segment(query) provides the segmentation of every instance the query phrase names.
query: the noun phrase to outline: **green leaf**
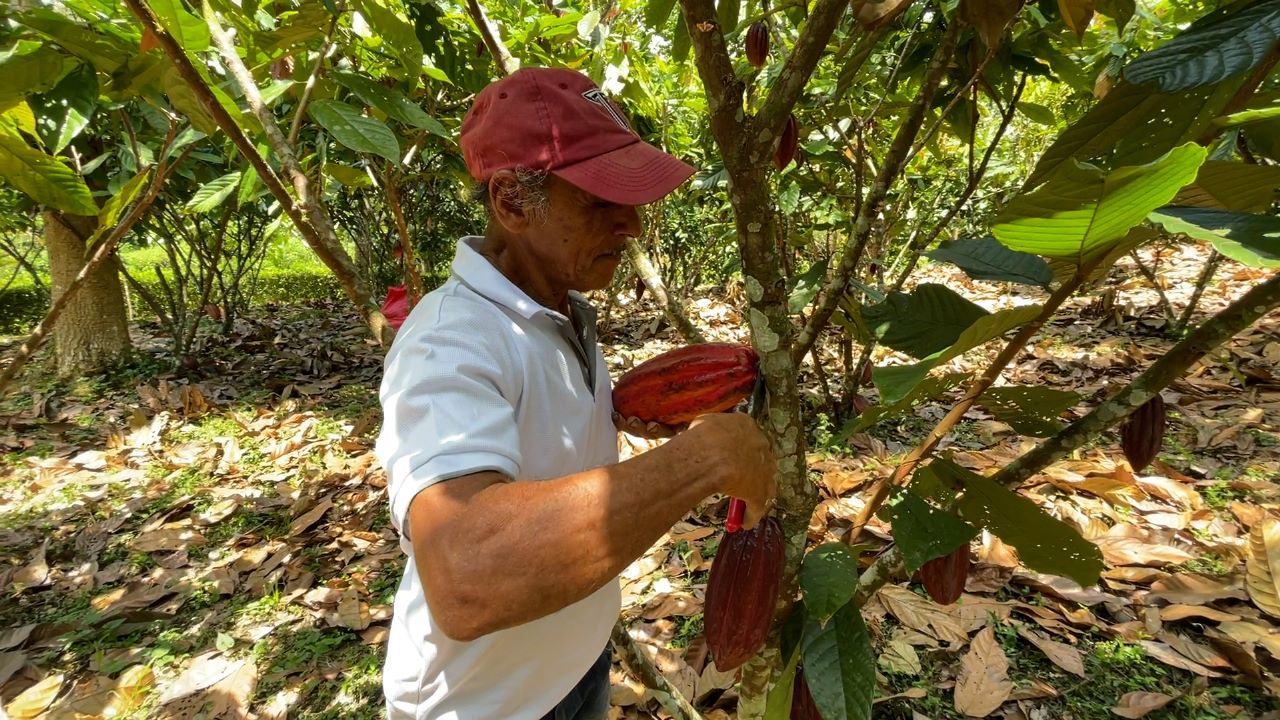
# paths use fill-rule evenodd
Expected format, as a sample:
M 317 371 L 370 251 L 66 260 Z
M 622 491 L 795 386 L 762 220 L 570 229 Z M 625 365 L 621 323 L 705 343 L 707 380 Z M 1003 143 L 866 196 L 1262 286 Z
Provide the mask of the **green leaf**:
M 92 245 L 98 238 L 110 232 L 114 229 L 121 214 L 136 198 L 138 194 L 151 177 L 152 168 L 148 167 L 136 175 L 105 203 L 98 214 L 98 226 L 93 237 L 88 244 Z
M 830 542 L 817 547 L 805 556 L 800 571 L 800 585 L 804 593 L 805 606 L 815 618 L 824 623 L 841 607 L 849 602 L 858 583 L 859 569 L 857 555 L 846 543 Z
M 154 12 L 162 27 L 172 35 L 182 49 L 191 54 L 203 52 L 209 49 L 211 42 L 211 35 L 208 27 L 202 19 L 187 11 L 180 0 L 149 0 L 148 4 Z
M 406 79 L 412 84 L 416 84 L 418 76 L 422 71 L 423 61 L 423 48 L 417 36 L 413 25 L 380 0 L 361 0 L 360 7 L 369 24 L 383 40 L 383 46 L 399 59 L 401 66 L 406 70 Z
M 1276 192 L 1280 187 L 1280 167 L 1227 161 L 1208 160 L 1200 168 L 1194 183 L 1184 188 L 1176 195 L 1171 204 L 1243 212 L 1262 212 L 1268 209 L 1276 197 Z
M 790 720 L 794 689 L 798 663 L 801 656 L 801 645 L 796 644 L 789 656 L 785 666 L 774 685 L 768 691 L 764 716 L 764 720 Z
M 1196 239 L 1209 242 L 1222 254 L 1245 265 L 1257 268 L 1280 268 L 1280 219 L 1274 216 L 1237 213 L 1210 209 L 1167 207 L 1151 213 L 1150 219 L 1172 233 L 1182 233 Z
M 98 215 L 98 208 L 82 177 L 55 158 L 31 147 L 19 135 L 7 130 L 0 130 L 0 174 L 7 182 L 39 203 L 61 211 L 77 215 L 94 216 Z
M 198 213 L 206 213 L 219 207 L 236 189 L 240 181 L 241 175 L 240 171 L 234 171 L 205 184 L 195 192 L 186 204 L 185 208 L 187 212 Z
M 354 151 L 373 153 L 389 160 L 394 164 L 399 163 L 399 145 L 394 134 L 386 125 L 376 120 L 362 116 L 357 109 L 345 103 L 328 100 L 318 100 L 309 104 L 308 111 L 312 118 L 334 136 L 337 141 Z
M 52 47 L 43 46 L 30 53 L 10 55 L 0 62 L 0 101 L 12 98 L 18 98 L 33 92 L 41 92 L 55 85 L 62 77 L 71 63 L 66 56 Z
M 880 512 L 882 518 L 892 523 L 893 536 L 901 552 L 908 572 L 914 571 L 930 560 L 947 555 L 971 541 L 979 531 L 954 515 L 934 507 L 907 489 L 888 501 Z
M 967 351 L 1003 335 L 1010 330 L 1026 323 L 1038 316 L 1041 310 L 1039 304 L 1006 309 L 980 318 L 962 332 L 959 338 L 950 346 L 913 365 L 877 367 L 873 369 L 873 381 L 881 393 L 882 402 L 890 404 L 896 403 L 909 395 L 912 391 L 928 374 L 933 367 L 946 362 Z
M 788 307 L 790 314 L 800 314 L 816 295 L 824 281 L 830 258 L 825 258 L 814 264 L 804 273 L 798 277 L 789 297 Z
M 741 0 L 717 0 L 717 18 L 722 32 L 727 34 L 735 31 L 739 23 L 741 7 Z
M 1096 0 L 1095 7 L 1098 12 L 1115 20 L 1118 30 L 1122 31 L 1136 12 L 1136 5 L 1135 0 Z
M 29 101 L 36 116 L 38 133 L 45 145 L 55 154 L 59 153 L 88 126 L 97 107 L 98 95 L 98 82 L 95 70 L 86 64 L 67 74 L 50 92 L 30 96 Z
M 928 466 L 954 484 L 963 485 L 965 491 L 958 499 L 959 513 L 966 521 L 988 530 L 1016 549 L 1021 562 L 1028 567 L 1039 572 L 1068 576 L 1084 587 L 1095 584 L 1103 567 L 1102 555 L 1097 546 L 1081 537 L 1072 527 L 1045 512 L 1032 501 L 1013 492 L 944 458 L 937 458 Z
M 1249 72 L 1260 64 L 1280 37 L 1280 4 L 1264 0 L 1231 15 L 1216 12 L 1202 18 L 1172 40 L 1132 61 L 1124 70 L 1124 78 L 1132 83 L 1153 84 L 1165 92 L 1174 92 L 1208 85 Z
M 1220 127 L 1232 127 L 1269 120 L 1280 117 L 1280 102 L 1275 98 L 1271 98 L 1267 104 L 1253 107 L 1225 116 L 1215 119 L 1214 125 Z
M 91 64 L 99 71 L 109 74 L 114 72 L 130 58 L 136 47 L 128 47 L 115 37 L 93 31 L 55 12 L 41 8 L 26 8 L 23 12 L 12 15 L 14 20 L 48 37 L 68 52 Z
M 171 68 L 163 76 L 161 82 L 165 94 L 174 110 L 185 116 L 194 128 L 207 136 L 214 136 L 219 132 L 219 128 L 204 106 L 181 77 L 175 68 Z
M 1079 402 L 1080 397 L 1077 393 L 1038 386 L 1006 386 L 989 388 L 977 401 L 989 410 L 1000 420 L 1008 424 L 1018 433 L 1035 437 L 1045 437 L 1055 434 L 1062 426 L 1059 416 Z
M 1144 86 L 1120 82 L 1081 118 L 1060 135 L 1042 156 L 1024 185 L 1026 189 L 1034 188 L 1058 172 L 1073 167 L 1073 161 L 1088 161 L 1112 167 L 1141 164 L 1157 159 L 1176 146 L 1195 140 L 1208 130 L 1239 87 L 1239 80 L 1229 80 L 1220 84 L 1174 94 L 1160 93 Z
M 246 205 L 254 201 L 262 192 L 263 185 L 256 170 L 250 165 L 243 171 L 237 194 L 237 206 L 241 206 Z
M 380 110 L 388 116 L 408 125 L 425 129 L 440 137 L 449 138 L 449 134 L 444 126 L 425 112 L 402 93 L 385 87 L 364 77 L 348 72 L 335 72 L 330 75 L 366 103 Z
M 1192 182 L 1206 155 L 1205 148 L 1189 142 L 1148 164 L 1122 167 L 1107 173 L 1095 167 L 1077 163 L 1038 189 L 1015 198 L 996 219 L 992 232 L 1004 245 L 1014 250 L 1070 260 L 1082 265 L 1105 252 L 1145 218 L 1150 211 L 1169 202 L 1182 187 Z
M 927 378 L 920 382 L 905 396 L 891 404 L 882 403 L 869 408 L 856 418 L 848 423 L 837 435 L 836 440 L 842 442 L 854 433 L 860 432 L 876 424 L 886 417 L 895 417 L 924 401 L 937 397 L 969 380 L 970 373 L 950 373 Z
M 667 20 L 670 16 L 672 10 L 675 4 L 675 0 L 648 0 L 644 14 L 645 25 L 651 29 L 660 30 L 664 29 Z
M 677 19 L 675 31 L 672 40 L 672 58 L 678 62 L 683 62 L 688 58 L 691 48 L 691 37 L 686 23 L 682 13 L 677 13 Z
M 931 258 L 952 263 L 962 269 L 971 279 L 1008 282 L 1044 287 L 1048 287 L 1054 277 L 1045 260 L 1036 255 L 1010 250 L 993 237 L 988 236 L 980 239 L 962 239 L 949 242 L 926 254 Z
M 920 284 L 912 293 L 895 292 L 882 303 L 861 307 L 861 314 L 865 323 L 882 344 L 917 358 L 923 358 L 953 344 L 967 328 L 980 318 L 988 315 L 986 310 L 943 285 L 931 283 Z
M 27 102 L 20 100 L 15 100 L 12 105 L 6 107 L 0 117 L 0 122 L 33 138 L 38 137 L 36 127 L 36 118 Z
M 825 625 L 812 617 L 807 621 L 802 642 L 802 649 L 806 680 L 815 703 L 824 720 L 870 720 L 876 681 L 875 661 L 866 627 L 858 609 L 851 603 L 846 603 Z
M 325 163 L 323 172 L 348 188 L 371 187 L 373 183 L 367 172 L 354 167 L 330 163 Z
M 1019 102 L 1016 109 L 1032 121 L 1042 125 L 1051 126 L 1056 124 L 1057 118 L 1052 109 L 1046 106 L 1029 102 Z

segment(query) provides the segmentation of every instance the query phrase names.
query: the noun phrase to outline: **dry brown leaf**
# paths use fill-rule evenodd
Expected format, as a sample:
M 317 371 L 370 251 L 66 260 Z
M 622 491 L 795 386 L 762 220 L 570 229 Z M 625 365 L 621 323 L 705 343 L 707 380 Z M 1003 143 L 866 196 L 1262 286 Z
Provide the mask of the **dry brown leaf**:
M 13 575 L 10 582 L 16 592 L 21 592 L 28 588 L 42 586 L 48 584 L 50 573 L 46 560 L 46 553 L 49 542 L 47 537 L 30 562 L 24 567 Z
M 230 659 L 215 651 L 210 651 L 193 659 L 179 676 L 165 687 L 159 699 L 159 704 L 166 705 L 199 692 L 220 682 L 227 677 L 239 670 L 243 662 Z
M 1160 619 L 1167 622 L 1171 622 L 1188 618 L 1202 618 L 1217 622 L 1241 620 L 1240 616 L 1201 606 L 1185 604 L 1173 604 L 1160 609 Z
M 1199 493 L 1191 487 L 1176 480 L 1157 476 L 1137 478 L 1137 483 L 1149 494 L 1169 501 L 1189 510 L 1197 510 L 1204 506 L 1203 500 Z
M 111 712 L 103 714 L 109 717 L 115 717 L 129 713 L 139 708 L 142 704 L 147 694 L 155 685 L 155 676 L 150 667 L 145 665 L 135 665 L 124 671 L 116 681 L 113 696 L 107 707 Z
M 955 706 L 958 711 L 970 717 L 985 717 L 1000 707 L 1012 694 L 1014 686 L 1008 677 L 1008 661 L 995 639 L 992 627 L 986 627 L 974 637 L 970 649 L 961 660 L 961 667 L 954 693 Z
M 1225 599 L 1247 599 L 1243 584 L 1238 577 L 1223 579 L 1192 573 L 1176 573 L 1152 584 L 1151 591 L 1147 596 L 1147 601 L 1163 600 L 1172 603 L 1198 605 Z
M 960 624 L 945 609 L 928 599 L 920 596 L 903 587 L 892 585 L 886 585 L 879 590 L 876 596 L 889 612 L 907 627 L 933 636 L 944 642 L 953 643 L 957 642 L 962 643 L 968 639 L 968 635 Z
M 672 592 L 655 595 L 646 605 L 642 617 L 647 620 L 654 620 L 662 617 L 677 616 L 691 616 L 702 612 L 703 604 L 702 600 L 687 592 Z
M 66 676 L 62 674 L 54 674 L 46 677 L 39 682 L 25 690 L 12 700 L 5 708 L 10 720 L 30 720 L 39 716 L 51 705 L 61 690 Z
M 1145 717 L 1149 713 L 1164 707 L 1176 698 L 1163 693 L 1141 692 L 1129 692 L 1122 696 L 1116 706 L 1112 708 L 1112 712 L 1120 717 L 1133 719 Z
M 885 644 L 878 658 L 878 663 L 887 671 L 899 674 L 918 675 L 922 670 L 920 658 L 914 649 L 905 639 L 896 638 Z
M 197 531 L 188 527 L 174 527 L 172 528 L 163 528 L 141 533 L 129 542 L 129 548 L 138 552 L 176 551 L 186 549 L 191 546 L 205 544 L 205 538 Z
M 0 650 L 4 650 L 21 646 L 30 637 L 32 633 L 38 626 L 34 623 L 6 629 L 0 633 Z
M 1017 629 L 1019 635 L 1031 643 L 1044 654 L 1054 664 L 1065 671 L 1081 677 L 1085 676 L 1083 660 L 1081 654 L 1078 649 L 1068 644 L 1048 639 L 1020 625 Z
M 1267 511 L 1253 503 L 1247 503 L 1239 501 L 1233 501 L 1230 506 L 1230 510 L 1233 516 L 1247 529 L 1251 529 L 1256 524 L 1264 520 L 1268 515 Z
M 1126 565 L 1135 565 L 1161 567 L 1166 565 L 1183 563 L 1195 559 L 1194 555 L 1173 546 L 1147 543 L 1130 537 L 1104 537 L 1093 540 L 1102 552 L 1106 563 L 1113 566 Z
M 1250 598 L 1258 608 L 1275 617 L 1280 617 L 1280 519 L 1268 518 L 1254 526 L 1250 533 L 1246 551 L 1246 584 Z
M 20 651 L 6 651 L 0 653 L 0 688 L 7 682 L 9 678 L 22 668 L 26 663 L 27 658 L 25 653 Z
M 256 665 L 251 659 L 240 664 L 238 668 L 207 691 L 213 700 L 209 717 L 242 720 L 249 718 L 249 701 L 257 684 L 258 676 Z
M 1175 651 L 1167 644 L 1142 639 L 1139 643 L 1150 657 L 1172 667 L 1183 669 L 1205 677 L 1217 677 L 1220 675 L 1198 663 L 1192 661 Z
M 305 514 L 293 520 L 288 531 L 288 536 L 293 537 L 298 535 L 306 530 L 320 519 L 333 505 L 332 497 L 327 497 Z
M 356 630 L 364 630 L 370 625 L 371 619 L 368 604 L 362 601 L 357 590 L 353 587 L 349 587 L 344 591 L 341 599 L 338 604 L 336 616 L 340 626 Z

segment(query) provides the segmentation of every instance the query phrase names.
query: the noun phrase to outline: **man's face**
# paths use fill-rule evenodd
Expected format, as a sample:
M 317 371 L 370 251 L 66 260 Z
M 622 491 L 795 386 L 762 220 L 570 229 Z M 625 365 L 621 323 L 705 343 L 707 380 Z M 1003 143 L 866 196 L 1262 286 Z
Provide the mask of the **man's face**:
M 547 187 L 548 204 L 544 220 L 534 223 L 528 230 L 531 250 L 542 263 L 544 275 L 562 288 L 583 291 L 607 288 L 620 262 L 627 237 L 638 237 L 643 229 L 636 207 L 609 203 L 551 174 Z

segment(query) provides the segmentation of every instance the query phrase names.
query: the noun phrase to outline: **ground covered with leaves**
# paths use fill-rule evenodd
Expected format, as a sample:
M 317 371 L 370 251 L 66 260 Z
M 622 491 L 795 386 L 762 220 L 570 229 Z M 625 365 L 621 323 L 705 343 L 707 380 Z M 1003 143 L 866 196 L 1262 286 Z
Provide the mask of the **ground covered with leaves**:
M 152 717 L 381 718 L 379 671 L 394 591 L 404 564 L 388 519 L 382 473 L 373 456 L 381 356 L 344 302 L 265 307 L 199 356 L 198 367 L 169 371 L 155 327 L 137 325 L 138 358 L 106 376 L 56 383 L 37 364 L 4 402 L 0 444 L 0 705 L 10 718 Z M 1112 436 L 1104 437 L 1025 484 L 1021 491 L 1101 547 L 1108 567 L 1098 586 L 1086 588 L 1020 567 L 1016 550 L 985 534 L 977 539 L 966 594 L 952 606 L 935 605 L 909 578 L 887 586 L 864 609 L 878 652 L 877 718 L 1278 718 L 1280 525 L 1280 378 L 1280 319 L 1272 316 L 1243 334 L 1165 392 L 1171 418 L 1160 460 L 1141 474 L 1131 473 Z M 696 509 L 623 574 L 624 618 L 644 653 L 710 718 L 733 717 L 733 678 L 710 663 L 701 630 L 703 591 L 720 536 L 726 503 L 717 498 Z M 1097 291 L 1072 301 L 1005 374 L 1007 381 L 1075 390 L 1087 399 L 1063 419 L 1082 414 L 1172 345 L 1156 291 L 1131 265 L 1121 265 Z M 811 412 L 811 474 L 823 496 L 810 527 L 812 542 L 842 539 L 861 505 L 860 489 L 888 473 L 946 411 L 945 397 L 846 437 L 826 416 Z M 648 303 L 619 301 L 601 334 L 614 375 L 678 342 Z M 1035 443 L 976 409 L 946 444 L 957 463 L 989 473 Z M 691 302 L 690 312 L 714 339 L 744 340 L 739 289 Z M 1184 304 L 1200 265 L 1197 251 L 1144 251 L 1172 304 Z M 645 688 L 618 665 L 614 673 L 612 718 L 666 717 Z M 946 283 L 990 309 L 1034 301 L 938 268 L 927 268 L 920 279 Z M 1206 312 L 1221 307 L 1258 279 L 1250 271 L 1227 263 L 1201 302 Z M 884 547 L 891 528 L 874 520 L 863 539 Z M 950 369 L 974 369 L 993 350 L 956 359 Z M 822 395 L 810 364 L 804 390 L 816 406 Z M 648 446 L 623 436 L 624 457 Z M 834 369 L 837 350 L 822 349 Z

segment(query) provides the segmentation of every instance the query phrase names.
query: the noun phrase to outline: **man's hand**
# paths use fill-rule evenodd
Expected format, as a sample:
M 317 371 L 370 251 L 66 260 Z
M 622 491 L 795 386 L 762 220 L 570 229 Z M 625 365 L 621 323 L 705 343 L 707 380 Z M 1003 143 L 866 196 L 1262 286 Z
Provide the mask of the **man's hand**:
M 689 425 L 666 425 L 655 422 L 646 422 L 634 417 L 625 418 L 614 411 L 612 418 L 615 426 L 619 431 L 628 433 L 633 436 L 648 439 L 663 439 L 672 437 L 686 429 Z
M 752 418 L 742 413 L 721 413 L 705 415 L 694 420 L 682 437 L 710 459 L 718 470 L 716 480 L 721 492 L 742 499 L 748 508 L 743 523 L 744 528 L 751 529 L 771 510 L 776 494 L 776 460 L 768 440 Z

